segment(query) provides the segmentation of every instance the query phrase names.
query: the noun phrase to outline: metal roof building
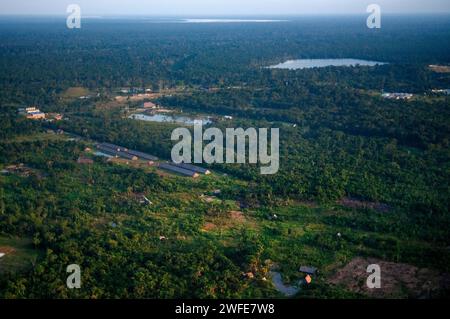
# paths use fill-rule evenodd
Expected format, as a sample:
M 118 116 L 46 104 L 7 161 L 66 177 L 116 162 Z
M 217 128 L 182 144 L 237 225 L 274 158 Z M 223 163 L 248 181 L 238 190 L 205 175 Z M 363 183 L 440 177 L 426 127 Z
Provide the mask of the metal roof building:
M 211 171 L 207 169 L 190 164 L 183 163 L 177 164 L 173 163 L 175 164 L 170 164 L 180 168 L 192 171 L 198 173 L 207 175 L 211 174 Z
M 155 161 L 159 159 L 158 158 L 149 154 L 144 153 L 139 151 L 132 150 L 128 150 L 127 153 L 138 157 L 138 158 L 151 161 Z
M 301 272 L 306 273 L 304 274 L 315 275 L 317 272 L 317 268 L 315 267 L 301 266 L 299 270 Z
M 97 146 L 100 150 L 104 150 L 105 152 L 114 153 L 114 155 L 116 155 L 130 159 L 133 159 L 134 157 L 139 158 L 145 160 L 153 161 L 158 160 L 158 158 L 149 154 L 134 150 L 130 150 L 124 147 L 117 145 L 109 143 L 102 143 Z M 121 153 L 122 155 L 118 154 L 116 153 Z M 129 154 L 127 155 L 125 157 L 125 154 Z
M 126 152 L 120 151 L 121 152 L 117 152 L 117 156 L 118 156 L 125 159 L 134 160 L 132 161 L 138 160 L 138 157 L 134 155 L 130 154 Z
M 159 166 L 160 168 L 176 173 L 186 176 L 192 177 L 195 178 L 199 177 L 199 174 L 193 171 L 181 168 L 170 164 L 162 163 Z
M 103 143 L 99 144 L 99 146 L 108 148 L 118 151 L 127 151 L 127 149 L 123 147 L 113 144 L 109 143 Z
M 109 144 L 100 144 L 96 146 L 102 152 L 106 154 L 131 160 L 138 160 L 137 156 L 127 153 L 129 152 L 123 151 L 125 149 L 120 147 L 115 148 L 111 148 L 111 147 L 107 145 L 111 145 L 115 147 L 115 145 Z
M 118 150 L 116 149 L 111 148 L 106 146 L 102 144 L 98 144 L 100 145 L 97 145 L 97 148 L 103 152 L 109 155 L 117 156 Z

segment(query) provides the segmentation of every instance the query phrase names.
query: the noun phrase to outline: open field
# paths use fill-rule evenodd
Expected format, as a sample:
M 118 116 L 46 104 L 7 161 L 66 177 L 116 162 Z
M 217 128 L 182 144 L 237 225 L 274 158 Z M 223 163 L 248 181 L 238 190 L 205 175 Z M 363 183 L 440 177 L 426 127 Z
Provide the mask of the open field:
M 40 253 L 34 248 L 30 239 L 24 239 L 9 237 L 0 236 L 0 252 L 5 254 L 0 260 L 0 274 L 6 272 L 18 272 L 26 270 L 34 264 L 35 264 L 37 259 Z
M 71 100 L 79 98 L 83 96 L 86 96 L 90 94 L 90 92 L 87 88 L 79 87 L 70 87 L 62 93 L 61 93 L 60 97 L 65 100 Z
M 446 273 L 440 273 L 437 271 L 424 268 L 420 268 L 407 264 L 388 262 L 373 258 L 355 258 L 343 268 L 338 270 L 336 274 L 330 279 L 331 284 L 342 285 L 348 289 L 356 293 L 360 293 L 370 297 L 381 298 L 414 298 L 427 299 L 434 295 L 438 294 L 440 289 L 450 289 L 450 274 Z M 381 270 L 381 289 L 369 289 L 366 284 L 367 276 L 367 267 L 374 264 L 379 265 Z

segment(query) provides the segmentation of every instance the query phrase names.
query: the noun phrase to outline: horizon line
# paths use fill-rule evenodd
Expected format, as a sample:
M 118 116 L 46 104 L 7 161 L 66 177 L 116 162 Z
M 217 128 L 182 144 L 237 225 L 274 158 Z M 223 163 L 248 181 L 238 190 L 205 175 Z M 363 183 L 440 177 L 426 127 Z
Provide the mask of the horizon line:
M 131 13 L 121 14 L 107 13 L 109 14 L 87 13 L 82 13 L 82 16 L 105 17 L 168 17 L 172 18 L 179 17 L 177 18 L 210 17 L 286 17 L 320 16 L 366 16 L 366 13 L 358 13 L 354 12 L 344 13 L 327 13 L 303 13 L 291 14 L 285 13 L 269 14 L 271 13 L 263 14 L 219 14 L 213 13 L 209 14 L 205 13 L 197 14 L 193 13 L 193 14 L 140 14 L 139 13 L 133 14 Z M 25 13 L 0 13 L 0 17 L 67 17 L 67 14 L 35 13 L 37 14 Z M 439 11 L 433 12 L 386 12 L 382 14 L 391 16 L 400 15 L 404 16 L 411 15 L 420 15 L 424 16 L 429 15 L 450 15 L 450 11 Z

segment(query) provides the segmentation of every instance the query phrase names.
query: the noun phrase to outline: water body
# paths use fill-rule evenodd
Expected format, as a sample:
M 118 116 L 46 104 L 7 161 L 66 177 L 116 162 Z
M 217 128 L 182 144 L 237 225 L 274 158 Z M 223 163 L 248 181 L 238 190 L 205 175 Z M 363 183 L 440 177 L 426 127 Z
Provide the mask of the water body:
M 139 120 L 150 122 L 167 123 L 175 123 L 189 125 L 193 125 L 202 121 L 204 126 L 212 123 L 211 118 L 203 117 L 197 118 L 185 116 L 168 115 L 160 114 L 151 115 L 139 114 L 134 114 L 129 117 L 130 119 Z
M 272 283 L 273 283 L 277 291 L 278 291 L 283 294 L 287 297 L 291 297 L 297 294 L 300 290 L 300 288 L 296 286 L 286 286 L 283 282 L 281 274 L 279 272 L 271 271 L 270 274 L 272 279 Z
M 282 22 L 287 20 L 272 20 L 252 19 L 185 19 L 180 22 L 185 23 L 265 23 Z
M 285 62 L 276 65 L 270 66 L 267 68 L 276 69 L 286 69 L 295 70 L 299 69 L 322 68 L 332 66 L 340 67 L 361 66 L 372 66 L 383 65 L 387 63 L 374 61 L 355 59 L 299 59 L 297 60 L 289 60 Z

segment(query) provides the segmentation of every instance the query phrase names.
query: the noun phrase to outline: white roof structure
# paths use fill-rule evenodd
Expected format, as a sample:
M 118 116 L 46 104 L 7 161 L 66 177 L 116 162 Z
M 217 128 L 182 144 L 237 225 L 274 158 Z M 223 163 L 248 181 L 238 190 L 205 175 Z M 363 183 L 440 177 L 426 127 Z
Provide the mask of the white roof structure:
M 5 255 L 5 253 L 0 253 L 0 258 L 4 257 Z

